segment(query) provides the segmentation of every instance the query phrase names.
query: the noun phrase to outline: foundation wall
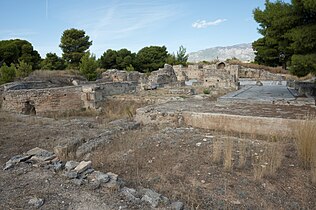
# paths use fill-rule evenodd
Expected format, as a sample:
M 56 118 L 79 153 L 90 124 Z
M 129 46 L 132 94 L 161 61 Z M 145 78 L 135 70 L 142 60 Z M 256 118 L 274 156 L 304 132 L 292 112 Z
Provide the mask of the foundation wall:
M 293 127 L 298 124 L 302 120 L 292 119 L 276 118 L 260 117 L 248 116 L 232 115 L 212 113 L 201 113 L 183 112 L 183 120 L 185 125 L 194 127 L 198 128 L 219 130 L 245 133 L 262 135 L 283 136 L 291 136 Z

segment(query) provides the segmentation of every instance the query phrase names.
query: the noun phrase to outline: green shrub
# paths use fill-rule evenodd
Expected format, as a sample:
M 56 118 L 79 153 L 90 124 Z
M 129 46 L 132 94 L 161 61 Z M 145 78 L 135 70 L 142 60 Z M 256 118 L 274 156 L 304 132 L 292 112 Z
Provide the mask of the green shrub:
M 16 76 L 16 69 L 14 65 L 15 64 L 11 64 L 9 68 L 5 63 L 4 63 L 0 69 L 0 84 L 2 84 L 14 81 L 14 80 Z
M 204 94 L 210 94 L 210 90 L 207 88 L 206 87 L 203 91 Z

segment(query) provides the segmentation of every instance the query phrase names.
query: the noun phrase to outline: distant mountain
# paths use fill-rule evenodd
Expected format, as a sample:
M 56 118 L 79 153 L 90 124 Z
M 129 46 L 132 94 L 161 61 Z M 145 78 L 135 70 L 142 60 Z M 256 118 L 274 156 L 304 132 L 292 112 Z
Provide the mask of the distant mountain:
M 195 52 L 189 53 L 189 57 L 188 60 L 189 62 L 210 61 L 217 59 L 224 61 L 231 58 L 235 57 L 242 61 L 253 61 L 255 56 L 251 43 L 246 43 L 248 44 L 240 44 L 231 46 L 223 47 L 218 47 L 210 48 L 202 50 Z

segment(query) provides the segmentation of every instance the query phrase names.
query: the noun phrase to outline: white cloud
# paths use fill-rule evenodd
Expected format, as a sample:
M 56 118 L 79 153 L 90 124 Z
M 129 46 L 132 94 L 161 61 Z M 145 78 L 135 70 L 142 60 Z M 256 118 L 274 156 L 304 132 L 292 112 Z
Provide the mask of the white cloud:
M 210 26 L 214 26 L 218 25 L 223 22 L 227 21 L 227 19 L 218 19 L 214 21 L 199 20 L 193 23 L 192 26 L 194 28 L 200 29 L 202 28 L 206 28 Z

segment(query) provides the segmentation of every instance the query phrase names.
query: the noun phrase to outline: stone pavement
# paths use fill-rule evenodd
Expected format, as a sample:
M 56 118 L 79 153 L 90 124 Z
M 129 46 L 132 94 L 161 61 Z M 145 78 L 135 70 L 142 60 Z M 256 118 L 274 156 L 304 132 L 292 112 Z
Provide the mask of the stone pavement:
M 271 85 L 255 86 L 251 85 L 253 86 L 246 86 L 243 88 L 237 91 L 228 94 L 219 98 L 219 101 L 234 101 L 236 100 L 248 102 L 255 102 L 253 101 L 261 102 L 265 102 L 272 103 L 280 101 L 284 101 L 288 102 L 295 101 L 296 99 L 294 90 L 292 90 L 287 87 L 283 85 Z

